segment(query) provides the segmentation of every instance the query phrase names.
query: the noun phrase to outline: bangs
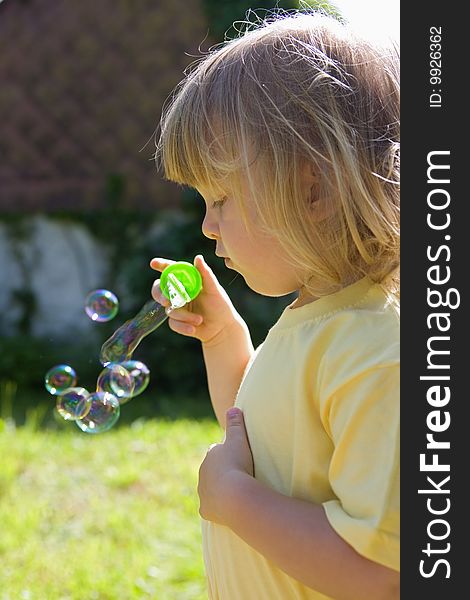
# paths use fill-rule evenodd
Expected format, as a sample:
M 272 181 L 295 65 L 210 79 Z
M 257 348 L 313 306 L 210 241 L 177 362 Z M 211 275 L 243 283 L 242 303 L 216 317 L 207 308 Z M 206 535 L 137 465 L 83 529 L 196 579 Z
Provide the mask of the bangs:
M 165 178 L 180 184 L 196 188 L 203 188 L 211 192 L 218 193 L 226 185 L 226 181 L 230 179 L 246 165 L 245 140 L 244 126 L 239 116 L 242 101 L 239 91 L 245 88 L 236 60 L 222 61 L 227 49 L 196 63 L 196 69 L 186 77 L 164 107 L 156 156 L 162 169 Z

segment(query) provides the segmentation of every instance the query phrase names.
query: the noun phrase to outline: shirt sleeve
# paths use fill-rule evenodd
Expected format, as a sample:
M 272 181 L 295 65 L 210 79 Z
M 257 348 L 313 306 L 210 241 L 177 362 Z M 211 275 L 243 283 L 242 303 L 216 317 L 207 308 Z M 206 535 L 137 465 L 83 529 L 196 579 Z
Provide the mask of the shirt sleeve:
M 329 469 L 329 479 L 335 498 L 323 503 L 328 520 L 336 532 L 360 554 L 375 562 L 379 563 L 395 570 L 399 569 L 399 373 L 398 365 L 371 368 L 357 375 L 329 396 L 322 407 L 322 421 L 335 445 Z

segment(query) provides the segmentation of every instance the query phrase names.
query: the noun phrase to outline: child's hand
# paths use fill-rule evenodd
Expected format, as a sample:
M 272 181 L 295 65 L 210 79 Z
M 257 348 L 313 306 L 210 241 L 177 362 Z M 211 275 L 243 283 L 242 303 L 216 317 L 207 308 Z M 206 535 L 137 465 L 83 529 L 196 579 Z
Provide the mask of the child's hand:
M 169 318 L 169 327 L 174 331 L 183 335 L 196 338 L 205 344 L 218 343 L 230 329 L 234 323 L 239 323 L 241 319 L 225 291 L 219 283 L 214 274 L 201 255 L 195 257 L 194 263 L 202 277 L 202 290 L 197 298 L 182 308 L 171 311 Z M 152 289 L 152 298 L 164 306 L 170 306 L 170 302 L 161 292 L 159 278 L 154 283 Z M 160 258 L 153 258 L 149 265 L 154 269 L 161 272 L 176 261 Z
M 233 492 L 239 476 L 254 475 L 253 459 L 245 427 L 242 411 L 238 408 L 233 407 L 226 412 L 226 436 L 223 444 L 214 444 L 209 449 L 199 471 L 199 478 L 198 491 L 200 502 L 200 514 L 204 519 L 216 522 L 220 524 L 227 524 L 231 510 L 237 510 L 229 502 L 236 496 Z

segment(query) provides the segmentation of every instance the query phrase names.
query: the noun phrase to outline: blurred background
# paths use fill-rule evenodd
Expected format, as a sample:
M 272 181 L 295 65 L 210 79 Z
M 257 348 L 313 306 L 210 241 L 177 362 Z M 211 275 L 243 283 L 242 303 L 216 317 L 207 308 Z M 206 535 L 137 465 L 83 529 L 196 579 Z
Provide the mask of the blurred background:
M 0 0 L 0 386 L 0 600 L 95 600 L 147 598 L 193 600 L 207 598 L 201 554 L 196 488 L 198 467 L 208 446 L 222 437 L 210 406 L 199 342 L 172 333 L 165 324 L 143 341 L 133 355 L 151 369 L 148 390 L 122 407 L 120 419 L 111 431 L 97 436 L 87 435 L 56 415 L 55 400 L 44 387 L 44 376 L 51 367 L 65 362 L 78 372 L 78 384 L 92 391 L 101 368 L 98 358 L 102 343 L 150 298 L 150 288 L 157 275 L 148 265 L 154 255 L 192 262 L 195 255 L 202 252 L 249 326 L 257 346 L 291 298 L 267 299 L 250 292 L 243 280 L 213 255 L 214 244 L 202 236 L 203 201 L 194 192 L 164 181 L 154 164 L 154 137 L 163 105 L 188 66 L 211 46 L 236 35 L 237 21 L 254 20 L 271 8 L 299 9 L 299 1 L 195 0 L 168 3 L 161 0 Z M 397 35 L 398 1 L 345 0 L 333 2 L 311 0 L 300 8 L 320 8 L 376 34 L 385 25 Z M 106 323 L 92 322 L 83 310 L 87 293 L 98 288 L 110 289 L 121 301 L 117 317 Z

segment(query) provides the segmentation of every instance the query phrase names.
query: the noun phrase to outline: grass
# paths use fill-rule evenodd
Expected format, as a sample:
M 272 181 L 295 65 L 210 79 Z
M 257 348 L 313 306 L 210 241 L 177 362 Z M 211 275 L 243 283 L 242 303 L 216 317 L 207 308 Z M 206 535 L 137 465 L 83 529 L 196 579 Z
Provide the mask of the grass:
M 196 488 L 198 467 L 210 443 L 221 440 L 221 433 L 214 419 L 138 419 L 129 424 L 122 424 L 101 435 L 86 435 L 70 422 L 54 427 L 43 427 L 44 409 L 31 412 L 21 426 L 16 426 L 11 416 L 11 408 L 4 406 L 0 428 L 0 600 L 122 600 L 148 598 L 163 600 L 201 600 L 207 597 L 201 549 L 200 526 Z

